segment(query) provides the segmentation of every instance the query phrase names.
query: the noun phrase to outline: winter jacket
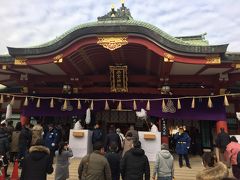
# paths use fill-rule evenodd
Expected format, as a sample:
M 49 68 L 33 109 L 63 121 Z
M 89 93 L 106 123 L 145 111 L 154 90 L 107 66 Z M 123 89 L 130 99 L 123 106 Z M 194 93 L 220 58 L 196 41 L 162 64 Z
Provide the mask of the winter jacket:
M 98 128 L 97 128 L 93 130 L 92 137 L 92 144 L 93 144 L 98 141 L 103 142 L 104 142 L 104 135 L 102 129 Z
M 224 178 L 228 177 L 229 171 L 228 173 L 228 169 L 222 162 L 218 162 L 214 167 L 209 167 L 203 170 L 196 175 L 196 180 L 222 180 Z
M 73 153 L 71 149 L 70 148 L 67 150 L 63 150 L 60 155 L 58 151 L 55 152 L 56 158 L 56 163 L 55 176 L 55 180 L 65 180 L 69 178 L 69 165 L 70 165 L 69 161 L 69 157 L 72 157 L 73 155 Z
M 181 134 L 181 136 L 178 132 L 174 137 L 174 138 L 176 142 L 176 153 L 179 154 L 188 154 L 188 150 L 190 146 L 191 140 L 191 139 L 188 134 L 184 132 L 184 133 Z
M 120 169 L 121 175 L 123 180 L 142 180 L 144 179 L 143 176 L 145 175 L 145 180 L 150 180 L 150 171 L 149 162 L 147 157 L 145 154 L 144 150 L 139 148 L 133 148 L 128 151 L 125 154 L 121 161 L 120 165 Z
M 226 148 L 226 152 L 225 153 L 227 154 L 225 154 L 228 158 L 226 159 L 229 159 L 232 166 L 233 165 L 237 165 L 237 155 L 239 151 L 240 153 L 240 144 L 236 142 L 232 142 L 228 144 Z
M 153 172 L 154 177 L 155 177 L 157 173 L 157 177 L 165 177 L 169 176 L 174 177 L 174 161 L 173 157 L 169 151 L 167 150 L 161 150 L 156 156 L 156 160 L 155 164 L 154 173 Z
M 53 130 L 47 132 L 45 138 L 45 146 L 49 148 L 50 150 L 51 151 L 55 149 L 56 149 L 58 140 L 58 134 L 56 130 L 55 129 L 51 129 Z
M 10 152 L 19 152 L 19 140 L 20 132 L 22 131 L 13 131 L 12 136 L 11 138 L 13 139 L 11 141 Z
M 35 144 L 37 140 L 42 138 L 43 131 L 43 127 L 41 125 L 37 124 L 32 128 L 32 139 L 31 144 L 34 145 L 35 145 Z
M 225 132 L 224 131 L 220 132 L 217 136 L 216 141 L 216 145 L 220 150 L 222 153 L 226 150 L 226 146 L 230 143 L 230 136 Z
M 81 161 L 78 170 L 79 180 L 112 180 L 111 175 L 111 170 L 108 162 L 106 158 L 102 155 L 101 155 L 99 151 L 95 151 L 89 155 L 84 156 Z M 88 160 L 89 157 L 89 162 Z
M 105 150 L 108 151 L 109 149 L 110 144 L 114 142 L 118 146 L 118 150 L 122 149 L 121 148 L 121 141 L 119 135 L 116 133 L 115 132 L 107 134 L 105 145 Z
M 53 172 L 53 168 L 51 163 L 50 162 L 50 158 L 49 153 L 50 155 L 49 149 L 44 146 L 32 146 L 29 150 L 29 154 L 27 154 L 23 161 L 22 171 L 20 180 L 45 180 L 47 179 L 46 175 L 49 174 L 50 174 Z
M 115 152 L 109 151 L 111 152 L 108 152 L 105 156 L 107 159 L 110 166 L 112 176 L 112 180 L 119 180 L 120 178 L 120 160 L 121 158 L 119 154 Z
M 4 130 L 0 129 L 0 155 L 5 155 L 9 150 L 9 140 L 8 135 Z
M 122 157 L 123 157 L 125 153 L 133 147 L 133 138 L 131 137 L 126 137 L 124 140 L 123 144 L 123 148 Z
M 28 149 L 30 146 L 32 138 L 32 135 L 31 130 L 25 127 L 23 127 L 20 133 L 19 138 L 19 149 Z

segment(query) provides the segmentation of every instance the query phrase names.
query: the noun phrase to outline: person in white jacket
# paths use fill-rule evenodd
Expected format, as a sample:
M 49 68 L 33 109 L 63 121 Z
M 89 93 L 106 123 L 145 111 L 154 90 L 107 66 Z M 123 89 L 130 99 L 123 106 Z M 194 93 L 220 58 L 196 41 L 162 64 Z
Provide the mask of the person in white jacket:
M 151 123 L 151 128 L 150 132 L 156 133 L 157 131 L 158 133 L 158 129 L 156 125 L 152 122 Z

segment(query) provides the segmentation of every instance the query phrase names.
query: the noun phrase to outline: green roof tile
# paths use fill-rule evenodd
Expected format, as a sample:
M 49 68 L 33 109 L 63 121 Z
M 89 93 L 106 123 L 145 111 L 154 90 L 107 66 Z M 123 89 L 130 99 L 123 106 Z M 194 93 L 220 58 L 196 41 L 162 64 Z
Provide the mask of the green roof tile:
M 204 41 L 196 41 L 192 40 L 186 41 L 176 38 L 168 34 L 157 27 L 151 24 L 141 21 L 130 19 L 132 20 L 117 20 L 92 22 L 83 24 L 81 24 L 67 31 L 60 36 L 46 43 L 39 45 L 28 47 L 31 48 L 37 48 L 46 47 L 52 45 L 57 42 L 61 40 L 68 35 L 77 30 L 78 30 L 90 27 L 104 26 L 123 25 L 128 25 L 144 27 L 153 31 L 157 33 L 161 36 L 169 40 L 170 41 L 180 45 L 185 45 L 192 46 L 190 45 L 196 46 L 196 45 L 200 46 L 204 46 L 208 45 L 207 41 L 203 42 Z

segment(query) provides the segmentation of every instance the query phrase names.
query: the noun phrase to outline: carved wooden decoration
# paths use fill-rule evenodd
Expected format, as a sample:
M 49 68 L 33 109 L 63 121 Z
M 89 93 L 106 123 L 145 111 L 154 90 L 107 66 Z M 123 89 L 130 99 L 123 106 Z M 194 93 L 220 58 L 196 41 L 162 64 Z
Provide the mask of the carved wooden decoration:
M 14 62 L 14 65 L 27 65 L 27 59 L 22 57 L 17 57 Z
M 117 36 L 106 36 L 98 37 L 98 39 L 97 44 L 98 44 L 111 51 L 112 51 L 121 47 L 124 45 L 128 44 L 127 37 L 128 36 L 119 36 L 115 35 Z
M 207 59 L 206 64 L 221 64 L 221 60 L 220 56 L 216 55 L 209 55 L 211 56 L 207 56 L 206 59 L 206 61 Z
M 127 70 L 127 66 L 109 66 L 110 72 L 111 91 L 112 92 L 128 92 L 128 83 Z

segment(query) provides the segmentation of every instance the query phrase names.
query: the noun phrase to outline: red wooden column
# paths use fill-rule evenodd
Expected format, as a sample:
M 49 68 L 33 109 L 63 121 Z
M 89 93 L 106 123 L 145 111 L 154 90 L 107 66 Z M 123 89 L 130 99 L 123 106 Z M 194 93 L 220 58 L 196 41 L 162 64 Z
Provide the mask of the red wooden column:
M 217 134 L 222 131 L 219 130 L 222 128 L 224 128 L 225 132 L 228 132 L 227 121 L 225 120 L 218 120 L 216 123 L 216 130 Z
M 20 121 L 22 126 L 26 125 L 24 124 L 29 124 L 29 117 L 26 116 L 22 114 L 20 116 Z

